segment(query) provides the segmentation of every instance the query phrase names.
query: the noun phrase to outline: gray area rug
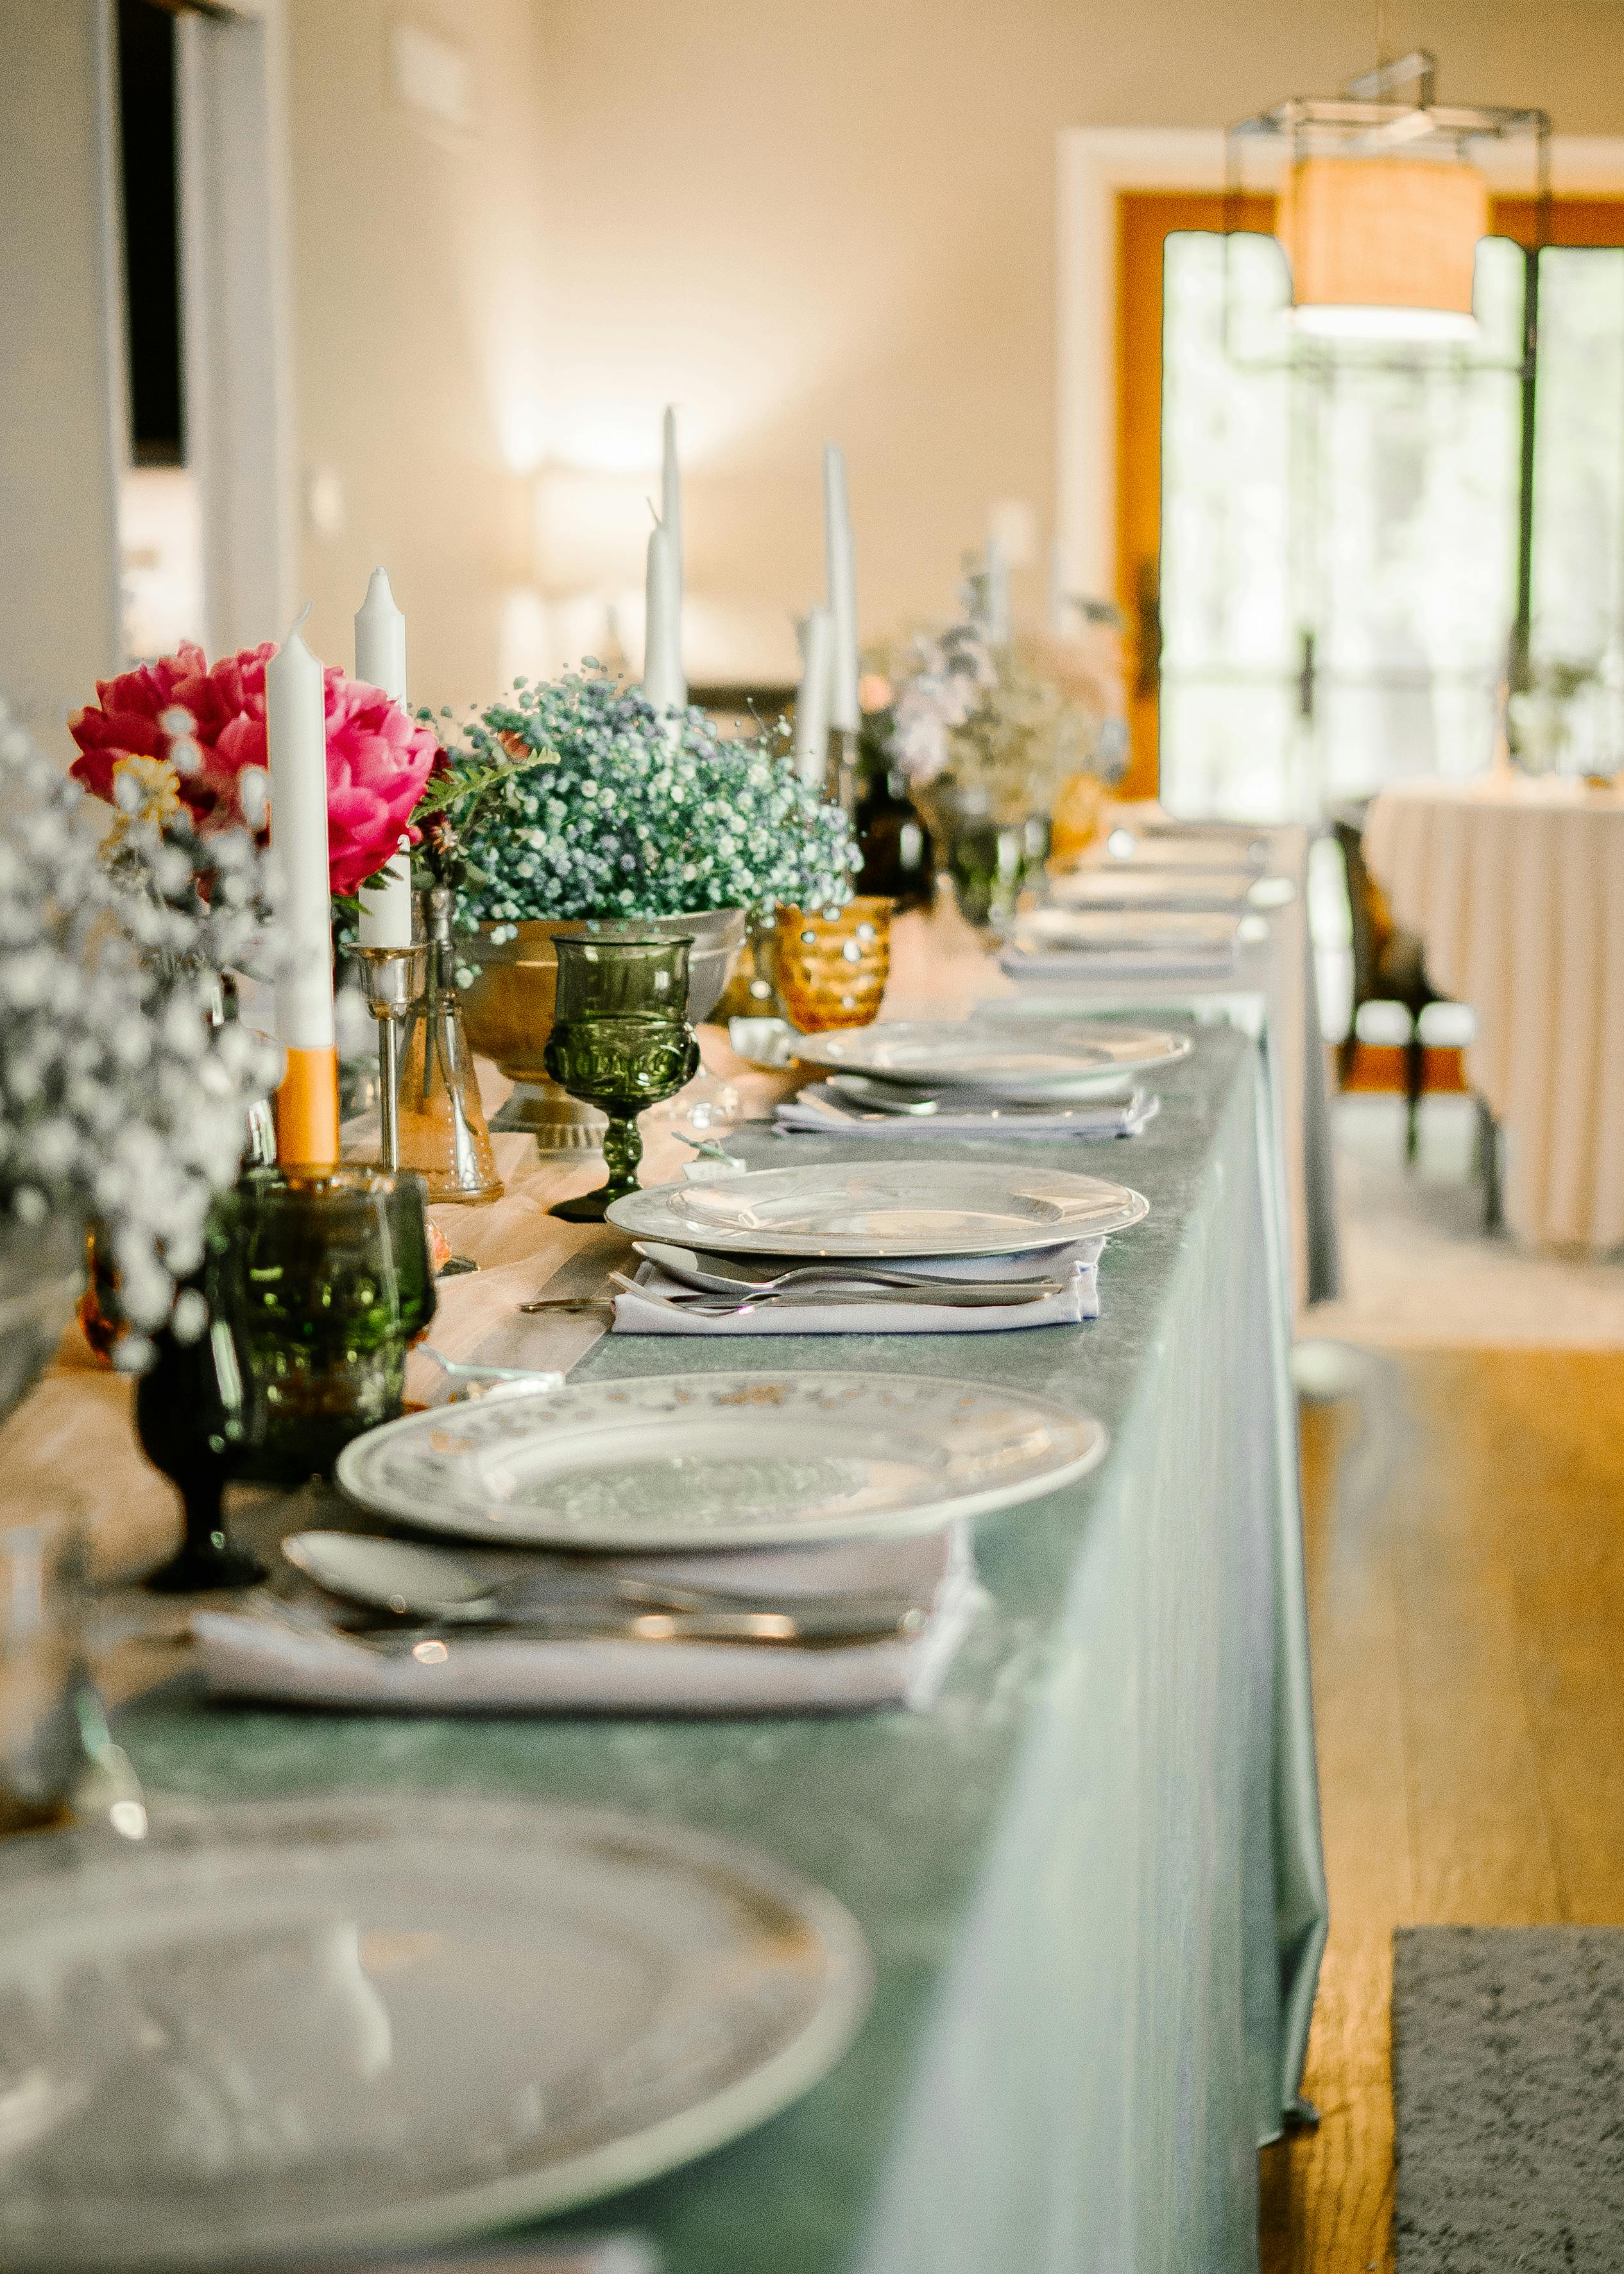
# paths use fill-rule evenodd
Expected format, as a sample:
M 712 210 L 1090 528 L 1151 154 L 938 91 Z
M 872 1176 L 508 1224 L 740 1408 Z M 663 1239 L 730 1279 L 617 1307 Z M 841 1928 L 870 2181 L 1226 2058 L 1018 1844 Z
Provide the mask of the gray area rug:
M 1397 2187 L 1396 2236 L 1399 2274 L 1615 2274 L 1624 2268 L 1624 1929 L 1557 1927 L 1531 1929 L 1417 1928 L 1395 1933 L 1393 2015 Z

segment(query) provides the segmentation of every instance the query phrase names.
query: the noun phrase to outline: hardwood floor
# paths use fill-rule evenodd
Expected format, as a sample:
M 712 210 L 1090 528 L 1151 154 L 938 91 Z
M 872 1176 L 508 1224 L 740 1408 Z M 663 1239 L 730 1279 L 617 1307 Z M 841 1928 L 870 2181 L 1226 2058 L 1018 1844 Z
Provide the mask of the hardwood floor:
M 1357 1393 L 1302 1411 L 1308 1582 L 1332 1926 L 1304 2082 L 1322 2123 L 1263 2153 L 1260 2255 L 1265 2274 L 1390 2274 L 1393 2178 L 1388 2020 L 1391 1930 L 1399 1924 L 1624 1923 L 1624 1352 L 1521 1351 L 1361 1352 L 1365 1374 Z

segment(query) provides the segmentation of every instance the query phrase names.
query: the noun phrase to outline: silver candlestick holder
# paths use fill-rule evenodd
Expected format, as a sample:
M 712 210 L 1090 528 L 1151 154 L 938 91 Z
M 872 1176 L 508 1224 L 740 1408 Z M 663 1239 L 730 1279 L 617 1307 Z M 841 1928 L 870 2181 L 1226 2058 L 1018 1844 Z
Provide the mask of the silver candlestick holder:
M 353 946 L 350 951 L 359 967 L 367 1005 L 378 1025 L 382 1166 L 391 1171 L 400 1169 L 398 1093 L 401 1028 L 406 1014 L 426 990 L 427 944 L 420 943 L 405 947 Z

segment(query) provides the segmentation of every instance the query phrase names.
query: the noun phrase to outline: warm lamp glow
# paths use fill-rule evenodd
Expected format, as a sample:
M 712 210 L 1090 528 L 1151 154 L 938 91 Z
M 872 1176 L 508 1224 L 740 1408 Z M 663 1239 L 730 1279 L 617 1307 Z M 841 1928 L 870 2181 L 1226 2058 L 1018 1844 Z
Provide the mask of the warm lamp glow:
M 1488 230 L 1488 192 L 1481 175 L 1458 161 L 1365 157 L 1306 156 L 1289 169 L 1281 200 L 1278 233 L 1291 265 L 1296 327 L 1321 337 L 1456 341 L 1473 337 L 1472 289 L 1476 246 Z

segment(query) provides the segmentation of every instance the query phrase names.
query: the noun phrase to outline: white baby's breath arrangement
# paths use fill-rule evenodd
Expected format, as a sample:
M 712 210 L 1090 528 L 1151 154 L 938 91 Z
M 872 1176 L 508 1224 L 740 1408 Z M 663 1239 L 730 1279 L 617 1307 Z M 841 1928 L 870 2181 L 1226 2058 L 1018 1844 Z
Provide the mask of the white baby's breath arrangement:
M 522 682 L 462 728 L 467 752 L 475 761 L 525 760 L 462 834 L 468 863 L 459 894 L 459 920 L 470 922 L 679 915 L 739 907 L 844 904 L 860 859 L 844 815 L 799 780 L 779 735 L 725 740 L 697 707 L 657 712 L 638 690 L 594 673 L 535 685 Z
M 120 1307 L 132 1328 L 117 1347 L 120 1366 L 138 1371 L 152 1354 L 147 1334 L 174 1316 L 177 1333 L 201 1329 L 201 1300 L 176 1297 L 176 1285 L 200 1262 L 209 1206 L 238 1171 L 249 1104 L 275 1081 L 278 1054 L 259 1035 L 221 1015 L 220 973 L 264 968 L 269 913 L 262 857 L 244 828 L 199 834 L 166 782 L 147 779 L 157 760 L 135 761 L 114 787 L 118 817 L 103 842 L 106 810 L 56 770 L 0 705 L 0 1219 L 26 1226 L 59 1216 L 94 1224 L 116 1268 Z

